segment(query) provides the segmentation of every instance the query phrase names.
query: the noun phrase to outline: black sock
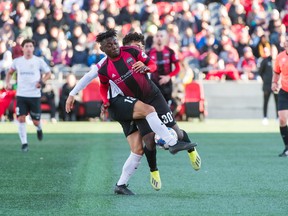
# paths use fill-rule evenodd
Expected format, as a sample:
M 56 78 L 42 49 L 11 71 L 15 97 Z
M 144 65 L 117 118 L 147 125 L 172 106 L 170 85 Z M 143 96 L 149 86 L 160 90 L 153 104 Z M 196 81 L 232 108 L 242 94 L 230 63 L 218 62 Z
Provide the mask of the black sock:
M 191 140 L 189 138 L 187 133 L 185 132 L 187 131 L 182 130 L 183 132 L 183 137 L 182 141 L 189 142 L 191 143 Z M 189 153 L 195 150 L 194 149 L 193 147 L 191 150 L 188 150 Z
M 144 152 L 151 172 L 158 170 L 157 166 L 156 157 L 156 149 L 152 150 L 152 151 L 147 149 L 146 145 L 145 147 L 144 145 Z
M 286 149 L 287 147 L 288 149 L 288 130 L 287 125 L 283 127 L 280 127 L 280 132 Z

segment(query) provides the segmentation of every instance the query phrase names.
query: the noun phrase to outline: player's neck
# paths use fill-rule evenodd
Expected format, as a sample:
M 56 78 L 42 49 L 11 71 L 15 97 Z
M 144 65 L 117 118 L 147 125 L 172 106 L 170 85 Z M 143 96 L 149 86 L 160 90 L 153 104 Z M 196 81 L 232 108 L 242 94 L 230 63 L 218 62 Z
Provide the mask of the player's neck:
M 162 51 L 163 50 L 165 45 L 156 45 L 155 48 L 157 51 Z
M 34 56 L 32 55 L 24 55 L 24 58 L 28 60 L 32 58 Z

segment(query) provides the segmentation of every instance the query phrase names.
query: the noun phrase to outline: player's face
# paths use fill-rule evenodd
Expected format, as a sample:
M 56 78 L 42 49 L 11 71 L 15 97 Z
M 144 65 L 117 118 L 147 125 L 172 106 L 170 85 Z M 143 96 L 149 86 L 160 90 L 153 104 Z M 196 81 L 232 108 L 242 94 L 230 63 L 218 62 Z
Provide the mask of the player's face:
M 131 41 L 129 45 L 131 46 L 135 46 L 142 50 L 143 51 L 144 51 L 144 47 L 145 48 L 143 44 L 139 41 L 132 41 L 132 43 Z
M 33 43 L 25 43 L 25 44 L 22 49 L 23 49 L 23 53 L 25 57 L 30 57 L 32 56 L 34 51 L 34 47 Z
M 119 44 L 117 39 L 114 37 L 110 37 L 112 38 L 108 38 L 103 41 L 102 40 L 101 46 L 101 50 L 105 53 L 106 53 L 107 56 L 111 58 L 115 58 L 119 56 L 120 52 Z
M 156 35 L 154 37 L 154 41 L 157 45 L 161 46 L 164 42 L 165 40 L 165 36 L 164 32 L 160 31 L 158 31 Z

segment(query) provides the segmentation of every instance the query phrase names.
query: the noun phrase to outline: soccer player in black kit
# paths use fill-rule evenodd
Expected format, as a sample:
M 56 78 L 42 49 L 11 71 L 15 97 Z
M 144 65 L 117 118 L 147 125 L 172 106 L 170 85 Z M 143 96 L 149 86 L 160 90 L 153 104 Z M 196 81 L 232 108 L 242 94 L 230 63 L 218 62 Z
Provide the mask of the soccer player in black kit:
M 104 106 L 109 108 L 109 112 L 114 120 L 121 121 L 130 121 L 134 119 L 142 136 L 146 146 L 145 154 L 147 158 L 156 158 L 156 151 L 154 137 L 152 130 L 160 135 L 163 139 L 166 138 L 169 146 L 169 151 L 174 154 L 182 150 L 187 150 L 194 169 L 199 171 L 201 164 L 201 160 L 195 148 L 196 144 L 191 144 L 186 132 L 180 129 L 176 123 L 170 110 L 164 98 L 157 87 L 148 77 L 146 73 L 156 71 L 155 63 L 142 51 L 134 47 L 121 47 L 120 49 L 116 36 L 116 31 L 111 29 L 98 35 L 96 40 L 101 44 L 101 49 L 108 57 L 106 61 L 100 66 L 98 73 L 101 83 L 100 90 L 103 100 Z M 179 140 L 175 143 L 167 138 L 170 136 L 168 130 L 163 124 L 164 122 L 167 127 L 171 127 L 176 131 Z M 118 87 L 118 92 L 112 91 L 108 91 L 111 85 Z M 125 130 L 122 123 L 123 130 L 126 136 L 130 133 L 129 128 Z M 155 127 L 158 117 L 157 112 L 162 121 Z

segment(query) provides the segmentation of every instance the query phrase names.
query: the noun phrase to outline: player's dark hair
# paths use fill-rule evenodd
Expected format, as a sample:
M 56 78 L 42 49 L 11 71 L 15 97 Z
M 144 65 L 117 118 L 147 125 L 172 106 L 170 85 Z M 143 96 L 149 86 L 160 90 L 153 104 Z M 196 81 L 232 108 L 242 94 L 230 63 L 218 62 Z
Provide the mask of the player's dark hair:
M 144 45 L 145 45 L 144 36 L 143 34 L 135 32 L 131 33 L 129 33 L 124 37 L 122 42 L 124 46 L 127 45 L 128 45 L 133 41 L 140 42 Z
M 96 42 L 100 43 L 104 40 L 108 38 L 115 37 L 117 36 L 117 31 L 114 29 L 109 29 L 105 32 L 100 33 L 97 35 Z
M 31 39 L 24 39 L 22 43 L 21 44 L 22 47 L 24 47 L 26 43 L 32 43 L 34 47 L 35 45 L 35 41 Z

